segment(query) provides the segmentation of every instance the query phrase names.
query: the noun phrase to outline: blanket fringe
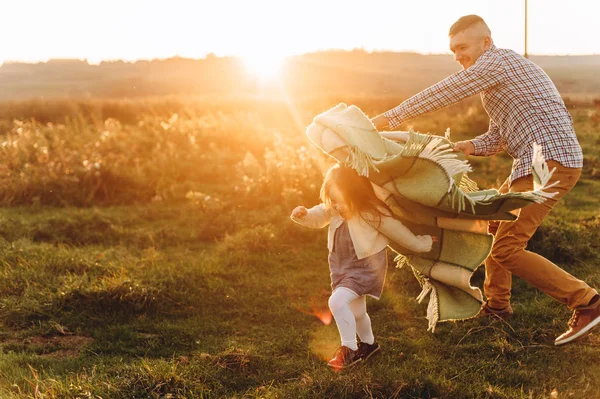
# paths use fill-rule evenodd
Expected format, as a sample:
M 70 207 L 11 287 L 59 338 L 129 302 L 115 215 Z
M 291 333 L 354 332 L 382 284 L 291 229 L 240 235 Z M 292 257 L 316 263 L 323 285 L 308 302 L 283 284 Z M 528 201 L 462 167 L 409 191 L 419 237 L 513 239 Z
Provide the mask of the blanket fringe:
M 412 129 L 409 133 L 410 137 L 401 156 L 414 157 L 418 157 L 424 159 L 428 159 L 440 165 L 448 176 L 449 180 L 448 192 L 451 191 L 454 184 L 453 176 L 458 174 L 471 172 L 472 169 L 467 160 L 460 160 L 454 152 L 450 145 L 443 143 L 443 138 L 437 136 L 417 134 Z
M 472 198 L 459 187 L 453 185 L 451 189 L 449 201 L 452 208 L 458 212 L 461 212 L 466 209 L 466 203 L 468 202 L 471 208 L 471 212 L 475 215 L 475 205 L 478 201 Z
M 421 292 L 416 299 L 418 303 L 422 302 L 429 293 L 429 302 L 427 308 L 427 315 L 426 317 L 428 321 L 428 331 L 435 332 L 435 328 L 437 323 L 439 319 L 439 298 L 437 290 L 435 286 L 428 281 L 426 281 L 422 288 Z
M 433 289 L 434 288 L 432 284 L 428 282 L 427 282 L 423 285 L 421 293 L 418 295 L 416 299 L 418 303 L 421 303 L 425 298 Z
M 442 137 L 434 137 L 425 147 L 419 155 L 420 158 L 429 159 L 441 165 L 448 175 L 450 177 L 451 183 L 454 183 L 452 176 L 462 173 L 467 173 L 472 171 L 472 168 L 466 160 L 459 160 L 452 147 L 448 144 L 442 144 Z
M 472 192 L 479 191 L 479 188 L 476 182 L 471 179 L 465 174 L 466 175 L 463 175 L 460 181 L 460 185 L 459 186 L 462 191 L 467 192 Z
M 422 303 L 429 293 L 429 300 L 427 308 L 427 313 L 426 317 L 428 321 L 428 331 L 435 332 L 435 328 L 439 319 L 439 296 L 436 287 L 430 283 L 428 278 L 414 267 L 411 265 L 408 257 L 395 251 L 397 255 L 394 259 L 397 268 L 401 268 L 409 264 L 415 277 L 423 289 L 416 299 L 418 303 Z
M 362 176 L 368 177 L 370 169 L 380 172 L 376 166 L 372 157 L 359 149 L 357 146 L 349 146 L 350 153 L 345 161 L 345 165 L 352 168 L 357 171 L 358 174 Z
M 551 184 L 548 184 L 552 176 L 556 170 L 554 167 L 550 172 L 544 156 L 542 146 L 534 142 L 533 144 L 532 165 L 532 172 L 534 180 L 534 189 L 531 193 L 540 197 L 536 202 L 542 202 L 549 198 L 554 197 L 558 192 L 551 193 L 544 191 L 555 186 L 561 182 L 557 180 Z
M 399 253 L 396 254 L 398 255 L 394 258 L 394 262 L 396 263 L 396 268 L 402 268 L 407 265 L 409 264 L 408 258 L 406 256 Z
M 534 180 L 534 191 L 518 193 L 512 193 L 512 195 L 517 195 L 536 203 L 543 203 L 546 199 L 553 198 L 558 192 L 547 192 L 547 190 L 557 185 L 560 181 L 555 181 L 549 184 L 550 180 L 556 169 L 549 170 L 548 166 L 545 160 L 542 147 L 536 143 L 533 143 L 532 166 L 532 172 Z M 460 187 L 453 186 L 450 198 L 451 207 L 458 212 L 465 210 L 467 201 L 471 207 L 472 212 L 475 213 L 475 204 L 488 202 L 494 198 L 493 196 L 476 199 L 471 197 L 466 193 L 477 191 L 476 184 L 465 175 L 461 180 Z M 475 186 L 474 190 L 470 189 Z

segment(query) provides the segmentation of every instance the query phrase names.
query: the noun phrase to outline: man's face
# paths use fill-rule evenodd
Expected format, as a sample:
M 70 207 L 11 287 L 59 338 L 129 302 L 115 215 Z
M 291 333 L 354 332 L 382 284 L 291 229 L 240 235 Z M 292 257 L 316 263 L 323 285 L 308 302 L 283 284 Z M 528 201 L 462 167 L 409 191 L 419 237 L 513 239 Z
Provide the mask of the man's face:
M 450 49 L 454 54 L 455 59 L 465 70 L 476 63 L 477 60 L 484 52 L 488 50 L 491 44 L 491 40 L 480 27 L 476 25 L 459 32 L 450 38 Z

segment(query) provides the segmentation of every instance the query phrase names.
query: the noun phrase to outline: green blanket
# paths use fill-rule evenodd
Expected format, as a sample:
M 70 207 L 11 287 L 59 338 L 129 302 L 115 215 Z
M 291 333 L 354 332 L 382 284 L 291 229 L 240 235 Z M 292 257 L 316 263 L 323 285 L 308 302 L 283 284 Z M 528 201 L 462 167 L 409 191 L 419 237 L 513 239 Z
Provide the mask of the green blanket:
M 493 237 L 487 231 L 488 220 L 516 220 L 518 209 L 533 203 L 541 202 L 555 194 L 544 191 L 554 185 L 546 185 L 553 172 L 549 172 L 539 146 L 534 145 L 534 192 L 501 194 L 496 190 L 479 190 L 474 182 L 466 176 L 472 169 L 461 152 L 454 152 L 449 138 L 410 132 L 407 143 L 395 142 L 382 137 L 364 113 L 356 106 L 339 105 L 315 117 L 312 124 L 307 128 L 307 135 L 317 146 L 340 162 L 352 167 L 371 181 L 377 195 L 389 205 L 399 219 L 417 235 L 429 234 L 440 238 L 429 253 L 411 253 L 392 235 L 388 234 L 391 248 L 398 253 L 396 260 L 398 267 L 409 264 L 423 289 L 417 299 L 421 302 L 429 295 L 429 303 L 427 308 L 428 330 L 433 332 L 438 321 L 467 319 L 477 314 L 483 300 L 481 290 L 470 285 L 470 277 L 490 253 Z

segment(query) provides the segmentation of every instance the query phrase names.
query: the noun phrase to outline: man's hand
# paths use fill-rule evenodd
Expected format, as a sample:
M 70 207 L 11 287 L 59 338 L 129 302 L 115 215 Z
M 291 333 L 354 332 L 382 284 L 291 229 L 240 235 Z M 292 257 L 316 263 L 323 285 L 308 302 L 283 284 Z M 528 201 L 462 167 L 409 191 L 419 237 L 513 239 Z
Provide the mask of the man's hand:
M 475 150 L 474 146 L 471 142 L 471 141 L 466 140 L 468 141 L 461 141 L 454 144 L 454 151 L 462 151 L 465 155 L 466 156 L 472 155 L 473 154 Z
M 389 119 L 382 114 L 371 119 L 371 121 L 374 125 L 375 127 L 378 131 L 383 129 L 389 126 Z
M 292 212 L 292 217 L 298 219 L 304 218 L 307 214 L 308 213 L 307 209 L 303 206 L 297 206 Z

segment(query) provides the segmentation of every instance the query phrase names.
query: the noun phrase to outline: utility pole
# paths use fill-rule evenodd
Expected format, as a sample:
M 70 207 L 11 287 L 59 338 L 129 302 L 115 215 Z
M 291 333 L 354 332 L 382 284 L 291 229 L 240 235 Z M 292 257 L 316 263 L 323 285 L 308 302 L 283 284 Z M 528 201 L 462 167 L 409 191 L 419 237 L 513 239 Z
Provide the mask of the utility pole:
M 527 40 L 528 32 L 528 0 L 524 0 L 525 5 L 525 9 L 524 32 L 524 57 L 528 59 L 528 44 Z

